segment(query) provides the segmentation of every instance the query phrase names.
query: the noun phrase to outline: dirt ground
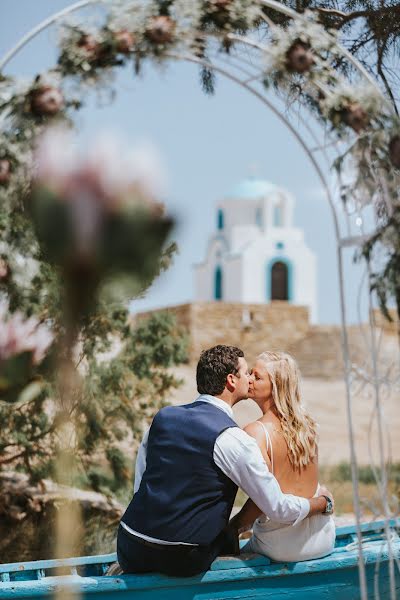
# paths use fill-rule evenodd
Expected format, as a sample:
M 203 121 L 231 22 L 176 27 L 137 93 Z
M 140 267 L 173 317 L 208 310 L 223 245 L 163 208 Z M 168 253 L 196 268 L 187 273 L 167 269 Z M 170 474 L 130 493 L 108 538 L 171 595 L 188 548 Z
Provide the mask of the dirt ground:
M 314 419 L 318 422 L 320 428 L 319 457 L 320 465 L 326 466 L 335 465 L 343 461 L 350 462 L 350 448 L 345 385 L 342 380 L 304 379 L 302 386 L 304 401 Z M 352 415 L 354 436 L 358 463 L 364 465 L 378 462 L 379 458 L 378 422 L 373 391 L 364 389 L 362 393 L 355 394 L 352 403 Z M 395 462 L 400 462 L 400 394 L 393 392 L 383 399 L 382 405 L 385 455 Z M 195 381 L 195 368 L 191 366 L 181 366 L 173 372 L 184 381 L 180 389 L 176 391 L 170 400 L 174 403 L 179 404 L 193 401 L 197 396 Z M 252 400 L 246 400 L 239 403 L 234 409 L 235 416 L 239 425 L 244 426 L 262 414 Z

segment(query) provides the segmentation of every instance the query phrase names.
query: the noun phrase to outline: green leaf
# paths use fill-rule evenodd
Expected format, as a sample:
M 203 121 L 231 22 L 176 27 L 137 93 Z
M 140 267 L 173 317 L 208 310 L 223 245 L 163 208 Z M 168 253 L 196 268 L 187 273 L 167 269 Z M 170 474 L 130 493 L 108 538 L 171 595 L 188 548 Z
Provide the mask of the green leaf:
M 33 354 L 32 351 L 26 351 L 3 361 L 0 365 L 0 392 L 19 386 L 28 382 L 32 374 L 32 358 Z

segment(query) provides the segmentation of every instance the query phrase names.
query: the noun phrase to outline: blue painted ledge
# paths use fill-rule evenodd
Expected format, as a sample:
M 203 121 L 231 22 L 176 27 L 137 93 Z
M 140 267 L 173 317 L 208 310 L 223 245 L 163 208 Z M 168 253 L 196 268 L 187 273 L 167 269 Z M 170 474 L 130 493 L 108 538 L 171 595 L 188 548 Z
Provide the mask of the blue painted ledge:
M 116 559 L 116 554 L 55 560 L 35 561 L 0 565 L 0 600 L 23 599 L 51 599 L 57 590 L 68 588 L 70 593 L 84 599 L 100 594 L 106 600 L 157 600 L 219 600 L 243 598 L 277 600 L 322 600 L 354 600 L 359 597 L 358 572 L 358 548 L 354 526 L 338 528 L 335 551 L 329 556 L 316 560 L 293 563 L 275 563 L 260 555 L 246 554 L 236 557 L 219 557 L 207 572 L 191 578 L 173 578 L 157 574 L 105 576 L 107 569 Z M 383 535 L 383 522 L 363 524 L 363 555 L 366 568 L 368 590 L 373 598 L 378 585 L 381 600 L 389 599 L 389 551 Z M 391 521 L 392 531 L 392 548 L 396 557 L 400 558 L 400 520 Z M 63 575 L 55 575 L 57 569 L 62 568 Z M 396 589 L 400 590 L 400 580 L 396 579 Z M 379 569 L 374 568 L 378 561 Z

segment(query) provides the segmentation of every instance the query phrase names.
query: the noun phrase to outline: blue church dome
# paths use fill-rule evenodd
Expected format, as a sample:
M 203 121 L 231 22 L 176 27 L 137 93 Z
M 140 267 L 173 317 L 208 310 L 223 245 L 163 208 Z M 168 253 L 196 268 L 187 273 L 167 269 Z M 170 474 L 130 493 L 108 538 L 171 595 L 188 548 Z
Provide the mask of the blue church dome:
M 242 198 L 253 199 L 265 196 L 267 194 L 277 190 L 277 186 L 276 185 L 266 180 L 260 179 L 253 177 L 249 177 L 244 179 L 234 186 L 225 197 L 228 198 Z

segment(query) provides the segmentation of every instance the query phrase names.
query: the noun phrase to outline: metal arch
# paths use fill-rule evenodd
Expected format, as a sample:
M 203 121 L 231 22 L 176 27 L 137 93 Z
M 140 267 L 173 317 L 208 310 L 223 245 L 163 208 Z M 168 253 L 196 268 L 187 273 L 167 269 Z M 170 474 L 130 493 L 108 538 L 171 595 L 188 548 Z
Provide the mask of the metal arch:
M 343 265 L 341 249 L 339 244 L 340 236 L 338 221 L 334 205 L 327 182 L 314 156 L 308 149 L 307 145 L 289 121 L 264 97 L 260 93 L 230 74 L 212 64 L 208 64 L 209 68 L 215 69 L 250 91 L 272 110 L 277 117 L 286 125 L 305 151 L 316 171 L 325 191 L 331 209 L 337 242 L 341 310 L 342 320 L 343 352 L 345 363 L 345 371 L 347 406 L 350 407 L 351 403 L 349 373 L 349 360 L 348 356 L 349 348 L 346 326 L 343 281 Z M 92 4 L 98 3 L 99 0 L 87 0 L 77 3 L 57 13 L 43 22 L 26 35 L 6 56 L 0 64 L 1 70 L 17 52 L 41 31 L 67 14 Z M 362 549 L 360 544 L 359 563 L 362 598 L 366 597 L 366 587 L 364 565 L 362 558 Z M 361 534 L 359 514 L 359 502 L 357 485 L 355 485 L 355 496 L 356 516 L 358 535 L 361 543 Z M 352 442 L 351 445 L 352 464 L 356 464 L 355 452 Z M 351 434 L 352 428 L 352 416 L 349 408 L 348 420 Z M 241 42 L 254 47 L 253 41 L 241 38 Z M 194 62 L 201 63 L 199 59 L 192 57 L 186 57 Z M 357 476 L 355 472 L 353 481 L 357 482 Z M 260 50 L 264 50 L 259 45 L 255 45 Z M 275 7 L 273 0 L 270 7 Z M 178 55 L 174 58 L 183 58 Z M 295 18 L 298 13 L 294 13 Z
M 340 295 L 340 300 L 342 331 L 342 347 L 345 366 L 345 374 L 347 409 L 353 481 L 353 491 L 356 519 L 356 526 L 359 543 L 359 564 L 361 597 L 367 599 L 365 571 L 362 553 L 360 521 L 360 504 L 358 494 L 357 463 L 354 444 L 352 419 L 350 379 L 349 344 L 347 332 L 347 325 L 345 304 L 342 250 L 344 246 L 344 240 L 340 239 L 339 223 L 329 187 L 317 161 L 305 142 L 292 125 L 272 104 L 269 100 L 250 86 L 248 82 L 243 82 L 238 78 L 213 64 L 208 64 L 208 67 L 226 76 L 248 90 L 261 100 L 290 130 L 308 156 L 322 184 L 331 208 L 336 236 Z M 29 32 L 12 48 L 8 51 L 0 62 L 0 72 L 4 68 L 20 49 L 47 27 L 66 15 L 91 5 L 100 4 L 102 0 L 81 0 L 47 18 Z M 361 74 L 378 93 L 392 113 L 392 107 L 372 77 L 358 61 L 344 48 L 335 42 L 335 46 Z M 259 0 L 260 4 L 273 9 L 294 19 L 306 23 L 307 19 L 302 15 L 274 0 Z M 252 40 L 237 36 L 230 35 L 242 43 L 257 48 L 262 51 L 263 47 Z M 193 57 L 175 56 L 177 58 L 197 62 L 201 62 Z M 391 571 L 390 577 L 393 590 L 393 575 Z M 373 358 L 375 367 L 376 356 L 375 352 Z M 325 36 L 330 37 L 328 32 Z
M 289 130 L 290 132 L 297 141 L 310 160 L 323 186 L 331 209 L 335 227 L 336 238 L 340 241 L 340 236 L 339 225 L 336 213 L 333 199 L 330 192 L 328 184 L 320 167 L 314 156 L 310 151 L 306 143 L 287 118 L 265 97 L 258 91 L 253 88 L 247 83 L 242 81 L 237 77 L 221 67 L 192 55 L 182 55 L 171 53 L 167 53 L 168 56 L 176 60 L 182 60 L 202 65 L 217 72 L 236 83 L 250 92 L 268 107 Z
M 241 84 L 247 86 L 255 82 L 259 83 L 262 76 L 262 72 L 255 74 L 251 73 L 242 66 L 242 63 L 250 67 L 254 68 L 254 66 L 247 58 L 247 60 L 235 55 L 231 52 L 230 54 L 221 56 L 216 53 L 213 54 L 213 58 L 217 57 L 220 63 L 224 63 L 234 69 L 248 76 L 246 80 L 241 81 Z M 320 145 L 316 134 L 307 122 L 302 116 L 300 112 L 296 112 L 296 118 L 314 141 L 315 145 L 313 148 L 308 148 L 310 153 L 314 155 L 317 151 L 322 154 L 329 169 L 332 161 L 328 156 L 326 150 L 327 143 Z M 332 139 L 329 144 L 329 146 L 334 146 L 339 155 L 338 143 L 336 139 Z M 235 64 L 236 60 L 239 64 Z
M 0 72 L 5 67 L 18 51 L 43 30 L 64 16 L 92 4 L 100 3 L 101 0 L 82 0 L 52 15 L 43 21 L 38 25 L 32 29 L 20 39 L 20 41 L 6 53 L 0 63 Z
M 332 197 L 331 197 L 328 185 L 318 164 L 313 155 L 309 150 L 305 142 L 292 125 L 272 104 L 258 92 L 234 76 L 232 76 L 219 67 L 195 57 L 186 57 L 186 60 L 206 65 L 210 69 L 217 70 L 254 94 L 272 110 L 275 114 L 289 129 L 292 134 L 297 140 L 311 161 L 324 187 L 333 215 L 337 240 L 340 241 L 340 236 L 339 227 Z M 66 15 L 90 5 L 101 4 L 101 0 L 81 0 L 45 19 L 37 26 L 29 31 L 3 58 L 0 62 L 0 72 L 8 63 L 26 44 L 47 27 Z M 263 4 L 287 15 L 293 18 L 299 18 L 299 14 L 273 0 L 258 0 Z M 261 51 L 265 51 L 265 48 L 249 39 L 239 36 L 231 36 L 235 39 L 249 46 L 256 48 Z M 172 58 L 179 59 L 182 57 L 178 55 L 169 54 Z M 301 14 L 301 20 L 305 21 Z

